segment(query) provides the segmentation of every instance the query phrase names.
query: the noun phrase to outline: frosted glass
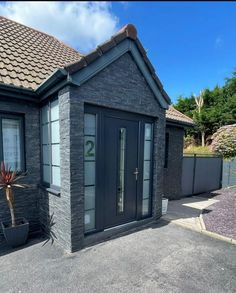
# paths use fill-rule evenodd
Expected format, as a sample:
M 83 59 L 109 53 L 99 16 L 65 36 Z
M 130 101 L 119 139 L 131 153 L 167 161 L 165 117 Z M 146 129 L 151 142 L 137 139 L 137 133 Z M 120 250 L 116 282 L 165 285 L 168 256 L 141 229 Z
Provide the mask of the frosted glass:
M 149 199 L 146 199 L 142 201 L 142 213 L 143 215 L 147 215 L 149 212 Z
M 42 126 L 42 143 L 44 144 L 48 144 L 49 142 L 49 124 L 46 124 Z
M 60 167 L 52 166 L 52 184 L 58 186 L 60 186 Z
M 96 156 L 95 151 L 96 151 L 95 144 L 95 136 L 85 136 L 84 141 L 85 139 L 84 144 L 84 160 L 88 161 L 88 160 L 90 161 L 95 160 L 95 154 Z
M 144 160 L 150 160 L 151 158 L 151 142 L 149 141 L 145 141 L 144 146 Z
M 52 122 L 51 125 L 51 142 L 54 143 L 59 143 L 60 141 L 59 125 L 59 121 L 54 121 L 56 122 Z
M 85 227 L 85 231 L 87 231 L 91 230 L 95 228 L 95 210 L 88 210 L 90 211 L 85 211 L 84 220 Z
M 41 111 L 41 115 L 42 123 L 44 124 L 48 122 L 49 122 L 49 109 L 47 104 L 46 106 L 42 107 Z
M 89 186 L 85 187 L 85 210 L 94 209 L 95 207 L 95 186 Z
M 43 165 L 43 181 L 49 183 L 50 183 L 50 167 L 46 165 Z
M 85 162 L 85 185 L 95 185 L 95 162 Z
M 51 121 L 58 120 L 59 118 L 59 107 L 58 100 L 56 100 L 52 102 L 51 105 Z
M 96 116 L 92 114 L 85 114 L 84 119 L 84 134 L 87 135 L 95 135 L 96 133 Z
M 150 194 L 150 180 L 147 180 L 143 181 L 143 198 L 148 198 Z
M 151 140 L 152 138 L 152 125 L 150 124 L 145 124 L 145 140 Z
M 144 178 L 142 179 L 150 179 L 150 161 L 144 161 L 144 165 L 143 176 Z
M 58 144 L 54 145 L 51 145 L 52 151 L 52 165 L 55 165 L 60 166 L 60 145 Z
M 43 164 L 49 164 L 49 146 L 48 145 L 44 145 L 42 146 L 43 152 Z

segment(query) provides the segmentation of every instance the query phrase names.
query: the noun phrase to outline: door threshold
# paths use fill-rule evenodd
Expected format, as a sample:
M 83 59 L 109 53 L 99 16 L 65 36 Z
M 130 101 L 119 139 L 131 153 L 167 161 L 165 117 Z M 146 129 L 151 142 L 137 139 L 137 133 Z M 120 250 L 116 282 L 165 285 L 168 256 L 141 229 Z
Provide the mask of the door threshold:
M 136 220 L 131 222 L 130 222 L 119 225 L 104 229 L 104 231 L 108 231 L 116 229 L 120 229 L 120 228 L 128 226 L 138 222 L 140 222 Z

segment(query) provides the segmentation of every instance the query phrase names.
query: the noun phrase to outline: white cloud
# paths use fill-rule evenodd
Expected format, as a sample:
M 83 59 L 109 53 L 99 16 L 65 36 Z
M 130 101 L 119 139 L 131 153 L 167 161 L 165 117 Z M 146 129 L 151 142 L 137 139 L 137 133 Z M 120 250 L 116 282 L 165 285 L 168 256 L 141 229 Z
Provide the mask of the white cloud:
M 217 38 L 215 40 L 215 48 L 217 48 L 217 49 L 222 47 L 224 42 L 221 36 L 217 36 Z
M 116 32 L 119 20 L 111 11 L 111 4 L 107 2 L 43 2 L 36 2 L 5 2 L 0 5 L 0 11 L 1 15 L 21 23 L 39 30 L 54 36 L 60 40 L 72 46 L 82 52 L 86 52 L 96 47 L 97 45 L 110 38 L 110 36 Z

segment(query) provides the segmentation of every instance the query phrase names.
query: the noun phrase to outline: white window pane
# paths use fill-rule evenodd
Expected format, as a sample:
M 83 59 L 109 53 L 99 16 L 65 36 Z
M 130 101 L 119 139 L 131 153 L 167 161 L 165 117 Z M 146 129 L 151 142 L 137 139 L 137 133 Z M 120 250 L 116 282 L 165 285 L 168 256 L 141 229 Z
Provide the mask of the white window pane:
M 96 116 L 92 114 L 85 114 L 84 117 L 84 134 L 87 135 L 95 135 L 96 131 L 95 132 L 96 124 Z
M 90 211 L 85 211 L 84 221 L 85 225 L 85 231 L 87 231 L 91 230 L 95 228 L 95 210 L 88 210 Z
M 85 185 L 95 185 L 95 162 L 86 162 L 84 163 L 85 165 Z
M 51 102 L 51 121 L 58 120 L 59 118 L 59 107 L 58 100 L 54 100 L 56 101 Z
M 150 179 L 150 161 L 144 161 L 143 178 L 144 177 L 143 179 Z
M 144 160 L 150 160 L 151 158 L 151 142 L 149 141 L 145 141 L 144 148 Z
M 49 108 L 47 104 L 46 106 L 42 107 L 41 111 L 42 115 L 41 116 L 42 122 L 43 124 L 49 122 Z
M 54 121 L 56 122 L 52 122 L 51 125 L 51 142 L 54 143 L 60 143 L 60 139 L 59 126 L 59 121 Z
M 2 119 L 2 125 L 3 147 L 3 157 L 5 164 L 7 164 L 13 170 L 20 170 L 21 168 L 21 153 L 20 142 L 20 122 L 19 120 L 7 119 Z
M 43 181 L 49 183 L 50 183 L 50 167 L 46 165 L 43 165 Z
M 149 212 L 149 199 L 146 199 L 142 201 L 142 215 L 147 215 Z
M 49 124 L 46 124 L 42 126 L 42 143 L 44 144 L 48 144 L 49 142 Z
M 95 136 L 85 136 L 84 139 L 85 139 L 84 144 L 84 160 L 88 161 L 89 160 L 95 160 Z
M 150 124 L 145 124 L 145 140 L 151 140 L 152 138 L 152 125 Z
M 52 166 L 52 184 L 58 186 L 60 186 L 60 167 L 58 167 Z
M 88 186 L 86 187 L 85 188 L 85 210 L 92 209 L 96 208 L 95 207 L 95 186 Z
M 52 165 L 55 165 L 60 166 L 60 145 L 58 144 L 54 145 L 51 145 L 52 151 Z
M 48 145 L 44 145 L 42 146 L 43 152 L 43 164 L 49 164 L 49 146 Z
M 150 180 L 147 180 L 143 181 L 143 198 L 148 198 L 150 194 Z

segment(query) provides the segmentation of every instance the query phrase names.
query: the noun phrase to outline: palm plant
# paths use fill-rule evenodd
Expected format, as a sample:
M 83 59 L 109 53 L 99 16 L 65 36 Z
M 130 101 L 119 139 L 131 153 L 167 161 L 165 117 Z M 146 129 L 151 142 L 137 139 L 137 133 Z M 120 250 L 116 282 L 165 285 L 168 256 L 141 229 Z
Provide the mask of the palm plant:
M 29 186 L 25 184 L 21 184 L 17 183 L 17 181 L 25 177 L 26 173 L 14 171 L 11 171 L 11 167 L 6 166 L 6 168 L 4 162 L 1 163 L 0 182 L 0 189 L 4 189 L 6 198 L 10 211 L 11 217 L 12 227 L 15 227 L 16 225 L 15 213 L 14 206 L 14 200 L 13 187 L 25 188 Z

